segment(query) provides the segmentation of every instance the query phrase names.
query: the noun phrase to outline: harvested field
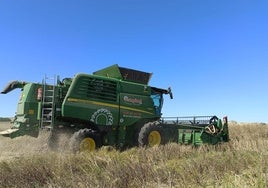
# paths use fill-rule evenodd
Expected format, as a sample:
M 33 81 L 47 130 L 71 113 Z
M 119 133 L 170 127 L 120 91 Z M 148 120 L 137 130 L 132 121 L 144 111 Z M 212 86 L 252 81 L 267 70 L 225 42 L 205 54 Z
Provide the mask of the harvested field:
M 22 157 L 27 156 L 32 156 L 38 154 L 38 155 L 47 154 L 47 153 L 52 150 L 48 147 L 48 142 L 50 134 L 50 132 L 45 130 L 41 131 L 38 138 L 37 138 L 29 136 L 22 136 L 12 139 L 8 137 L 0 136 L 0 161 L 3 160 Z M 59 146 L 58 150 L 62 152 L 63 151 L 67 149 L 68 145 L 68 138 L 66 135 L 62 135 L 62 136 L 59 140 Z M 0 131 L 8 129 L 10 127 L 10 123 L 8 122 L 0 122 Z
M 162 146 L 145 149 L 146 148 L 134 148 L 124 151 L 102 148 L 98 151 L 85 154 L 83 153 L 75 155 L 67 152 L 53 152 L 49 150 L 47 143 L 48 134 L 41 134 L 39 138 L 33 138 L 26 136 L 20 137 L 13 139 L 0 137 L 0 187 L 117 187 L 192 187 L 268 187 L 268 125 L 263 123 L 240 123 L 232 122 L 229 127 L 231 142 L 218 145 L 206 145 L 199 147 L 186 146 L 177 144 L 169 144 Z M 8 128 L 8 123 L 0 123 L 1 130 Z M 68 138 L 63 142 L 68 144 Z M 65 151 L 63 146 L 61 151 Z
M 0 136 L 0 161 L 2 160 L 14 158 L 18 158 L 24 156 L 29 156 L 31 155 L 44 153 L 48 151 L 48 147 L 46 141 L 49 135 L 50 134 L 42 134 L 38 139 L 36 138 L 31 137 L 27 136 L 19 137 L 12 139 L 8 137 L 6 137 Z M 0 122 L 0 131 L 8 129 L 10 127 L 10 123 L 8 122 Z

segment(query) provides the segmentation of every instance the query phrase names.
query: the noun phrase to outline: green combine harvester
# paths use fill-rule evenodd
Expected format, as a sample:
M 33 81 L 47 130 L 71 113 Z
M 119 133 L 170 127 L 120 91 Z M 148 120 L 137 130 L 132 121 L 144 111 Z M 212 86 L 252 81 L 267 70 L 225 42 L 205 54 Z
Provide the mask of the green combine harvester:
M 204 144 L 216 144 L 220 142 L 228 142 L 229 138 L 227 117 L 220 119 L 215 116 L 181 117 L 169 118 L 161 117 L 161 112 L 163 104 L 163 94 L 169 94 L 171 99 L 173 98 L 171 88 L 165 89 L 149 86 L 148 83 L 153 74 L 136 70 L 113 65 L 90 74 L 79 73 L 72 78 L 66 78 L 62 80 L 58 78 L 49 78 L 45 77 L 42 83 L 36 83 L 16 81 L 10 82 L 1 93 L 5 94 L 17 88 L 21 88 L 21 93 L 17 108 L 17 111 L 10 129 L 0 132 L 1 135 L 8 136 L 12 138 L 20 136 L 27 135 L 38 137 L 39 131 L 43 129 L 50 130 L 54 138 L 59 130 L 67 130 L 71 132 L 70 143 L 70 148 L 74 151 L 90 151 L 103 146 L 115 146 L 120 148 L 124 148 L 136 146 L 151 146 L 163 144 L 170 142 L 185 144 L 199 145 Z

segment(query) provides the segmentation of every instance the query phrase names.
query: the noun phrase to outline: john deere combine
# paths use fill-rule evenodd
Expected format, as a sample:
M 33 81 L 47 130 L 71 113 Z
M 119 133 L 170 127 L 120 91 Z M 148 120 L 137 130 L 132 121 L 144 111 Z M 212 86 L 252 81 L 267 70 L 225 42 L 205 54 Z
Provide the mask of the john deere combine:
M 21 88 L 21 95 L 18 104 L 17 111 L 10 129 L 0 132 L 0 134 L 13 138 L 18 136 L 27 135 L 38 137 L 40 129 L 50 129 L 52 134 L 58 130 L 68 130 L 72 132 L 72 136 L 70 140 L 71 149 L 75 151 L 93 150 L 104 145 L 111 145 L 120 147 L 143 146 L 150 146 L 174 142 L 185 144 L 199 145 L 204 143 L 213 144 L 221 142 L 226 142 L 229 140 L 227 116 L 222 120 L 214 116 L 206 116 L 177 118 L 165 118 L 161 117 L 161 112 L 163 104 L 163 95 L 168 94 L 172 100 L 172 93 L 170 88 L 165 89 L 149 86 L 148 83 L 152 75 L 146 72 L 120 67 L 117 64 L 89 74 L 80 73 L 71 78 L 66 78 L 62 80 L 58 78 L 49 78 L 45 77 L 42 83 L 37 83 L 14 81 L 7 85 L 1 93 L 5 94 L 17 88 Z

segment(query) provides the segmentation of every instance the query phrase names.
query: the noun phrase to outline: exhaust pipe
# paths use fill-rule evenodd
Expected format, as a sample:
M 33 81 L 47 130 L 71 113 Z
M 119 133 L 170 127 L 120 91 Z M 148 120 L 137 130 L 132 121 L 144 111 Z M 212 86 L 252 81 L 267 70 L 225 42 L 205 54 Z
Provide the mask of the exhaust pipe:
M 17 88 L 23 88 L 24 86 L 25 84 L 26 86 L 26 82 L 22 81 L 11 81 L 3 90 L 1 93 L 1 94 L 5 94 L 8 93 L 13 90 Z

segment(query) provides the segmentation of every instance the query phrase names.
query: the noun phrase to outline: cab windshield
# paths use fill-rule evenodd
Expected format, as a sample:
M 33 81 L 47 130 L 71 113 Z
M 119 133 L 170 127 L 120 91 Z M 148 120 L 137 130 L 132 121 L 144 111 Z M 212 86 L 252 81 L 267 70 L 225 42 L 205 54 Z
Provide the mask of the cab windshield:
M 161 116 L 161 111 L 163 102 L 163 98 L 162 93 L 152 93 L 151 97 L 153 101 L 155 109 L 156 115 Z

